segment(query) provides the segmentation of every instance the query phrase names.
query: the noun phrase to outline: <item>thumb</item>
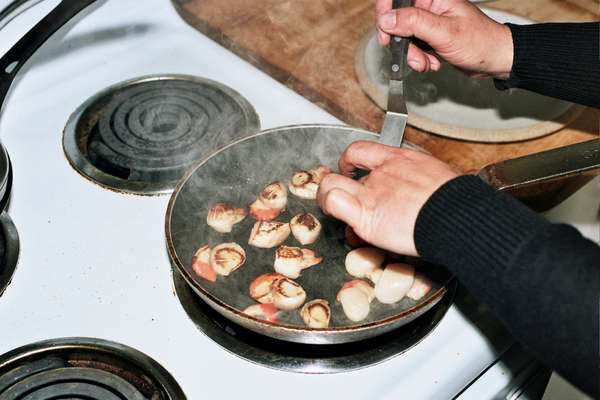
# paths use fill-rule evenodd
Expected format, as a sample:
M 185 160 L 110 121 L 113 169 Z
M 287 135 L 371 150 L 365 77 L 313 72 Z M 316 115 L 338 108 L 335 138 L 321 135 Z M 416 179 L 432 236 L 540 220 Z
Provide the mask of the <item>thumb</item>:
M 355 197 L 343 189 L 335 188 L 328 192 L 322 204 L 323 204 L 324 212 L 344 222 L 353 227 L 357 227 L 361 219 L 362 208 L 359 200 Z
M 396 9 L 380 15 L 377 22 L 380 29 L 389 34 L 404 37 L 409 37 L 413 36 L 421 40 L 426 42 L 431 46 L 435 48 L 437 44 L 448 38 L 450 33 L 450 23 L 448 18 L 433 13 L 421 8 L 409 7 L 405 8 Z

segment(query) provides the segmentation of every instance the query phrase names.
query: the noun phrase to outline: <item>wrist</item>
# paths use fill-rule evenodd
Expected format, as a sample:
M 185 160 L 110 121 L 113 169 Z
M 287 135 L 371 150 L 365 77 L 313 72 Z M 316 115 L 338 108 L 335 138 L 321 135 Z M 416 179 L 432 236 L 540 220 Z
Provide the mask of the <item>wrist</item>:
M 508 25 L 496 23 L 497 27 L 496 32 L 493 36 L 494 44 L 493 48 L 494 52 L 487 72 L 493 77 L 499 79 L 508 79 L 511 72 L 514 60 L 514 48 L 512 32 Z

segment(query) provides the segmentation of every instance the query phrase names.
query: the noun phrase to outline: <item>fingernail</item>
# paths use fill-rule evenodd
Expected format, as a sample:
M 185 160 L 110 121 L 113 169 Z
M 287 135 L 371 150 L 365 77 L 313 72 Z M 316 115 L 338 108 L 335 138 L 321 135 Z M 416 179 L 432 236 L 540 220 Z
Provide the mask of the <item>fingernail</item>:
M 420 62 L 416 60 L 408 60 L 407 62 L 410 67 L 415 70 L 419 70 L 420 68 Z
M 383 29 L 391 29 L 395 27 L 396 23 L 396 13 L 394 12 L 387 12 L 389 13 L 382 14 L 379 18 L 378 22 L 379 26 Z

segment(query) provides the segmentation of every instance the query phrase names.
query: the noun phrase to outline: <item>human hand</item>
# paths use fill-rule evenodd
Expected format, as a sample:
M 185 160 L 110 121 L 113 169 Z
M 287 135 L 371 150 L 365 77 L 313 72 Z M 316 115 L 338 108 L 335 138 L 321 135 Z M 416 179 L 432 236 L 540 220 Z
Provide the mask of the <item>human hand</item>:
M 409 47 L 407 60 L 410 67 L 419 72 L 436 71 L 442 66 L 437 55 L 470 75 L 487 75 L 499 78 L 507 78 L 512 68 L 514 54 L 512 36 L 508 27 L 495 21 L 488 17 L 474 5 L 465 0 L 416 0 L 415 7 L 392 10 L 392 0 L 377 0 L 376 4 L 378 39 L 381 45 L 388 45 L 391 34 L 404 37 L 415 37 L 428 44 L 434 51 L 436 55 L 427 52 L 413 44 Z
M 414 239 L 414 228 L 420 210 L 433 193 L 444 184 L 459 175 L 450 166 L 431 156 L 417 152 L 384 145 L 372 142 L 360 141 L 352 144 L 345 150 L 339 162 L 340 174 L 329 174 L 324 177 L 320 185 L 317 198 L 320 206 L 325 213 L 343 221 L 353 228 L 357 235 L 364 240 L 383 249 L 406 255 L 417 255 Z M 370 174 L 359 181 L 351 179 L 357 169 L 369 170 Z

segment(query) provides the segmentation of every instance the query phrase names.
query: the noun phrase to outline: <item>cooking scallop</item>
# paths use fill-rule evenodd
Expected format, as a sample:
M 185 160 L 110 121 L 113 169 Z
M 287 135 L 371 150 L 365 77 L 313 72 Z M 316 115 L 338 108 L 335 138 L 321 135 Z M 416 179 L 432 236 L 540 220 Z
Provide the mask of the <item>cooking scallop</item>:
M 289 236 L 291 231 L 289 223 L 287 223 L 276 221 L 257 221 L 254 225 L 252 229 L 248 244 L 261 248 L 271 248 L 282 244 Z
M 345 266 L 348 273 L 357 278 L 367 278 L 376 284 L 382 273 L 382 267 L 386 257 L 385 251 L 372 247 L 363 247 L 350 251 L 345 258 Z
M 290 192 L 299 197 L 305 199 L 309 199 L 313 200 L 316 199 L 319 186 L 324 176 L 332 171 L 329 168 L 324 166 L 320 166 L 316 168 L 306 171 L 299 171 L 293 174 L 290 180 L 289 186 Z
M 207 245 L 206 245 L 199 248 L 194 255 L 192 259 L 192 268 L 196 275 L 205 279 L 212 282 L 216 282 L 217 275 L 215 271 L 210 264 L 210 260 L 211 248 Z
M 285 310 L 291 310 L 299 308 L 304 302 L 306 298 L 306 293 L 302 287 L 296 282 L 280 274 L 266 274 L 258 277 L 251 283 L 250 290 L 251 297 L 264 304 L 271 303 L 275 305 L 278 309 Z
M 345 315 L 354 322 L 358 322 L 364 320 L 368 315 L 370 311 L 370 304 L 375 297 L 373 288 L 366 282 L 362 280 L 356 279 L 343 285 L 337 295 L 337 299 L 342 305 Z
M 392 304 L 401 300 L 408 292 L 413 285 L 415 273 L 414 267 L 408 264 L 397 263 L 386 266 L 382 274 L 375 287 L 375 295 L 380 302 L 386 304 Z
M 316 256 L 314 251 L 297 247 L 279 246 L 276 251 L 274 266 L 275 271 L 288 277 L 294 279 L 298 278 L 302 270 L 318 264 L 322 261 L 322 258 Z
M 320 299 L 315 299 L 305 304 L 300 311 L 300 315 L 307 326 L 311 328 L 327 328 L 329 325 L 331 314 L 329 304 L 326 300 Z
M 250 207 L 250 214 L 256 219 L 260 221 L 269 221 L 275 219 L 287 205 L 287 188 L 280 182 L 273 182 L 265 187 L 261 192 L 258 198 Z
M 244 249 L 239 245 L 235 243 L 224 243 L 213 248 L 210 253 L 210 265 L 216 273 L 223 276 L 227 276 L 242 266 L 246 260 L 246 255 Z
M 246 210 L 242 208 L 236 208 L 226 203 L 216 203 L 209 211 L 207 217 L 207 224 L 218 232 L 223 233 L 228 233 L 232 231 L 232 227 L 243 220 L 246 216 Z
M 321 231 L 322 226 L 315 216 L 309 213 L 302 213 L 304 214 L 299 214 L 292 218 L 290 222 L 291 231 L 293 235 L 302 245 L 306 245 L 315 243 Z
M 432 284 L 430 280 L 421 273 L 417 273 L 415 276 L 414 281 L 411 287 L 407 293 L 406 296 L 411 299 L 417 301 L 421 299 L 427 295 L 432 288 Z

